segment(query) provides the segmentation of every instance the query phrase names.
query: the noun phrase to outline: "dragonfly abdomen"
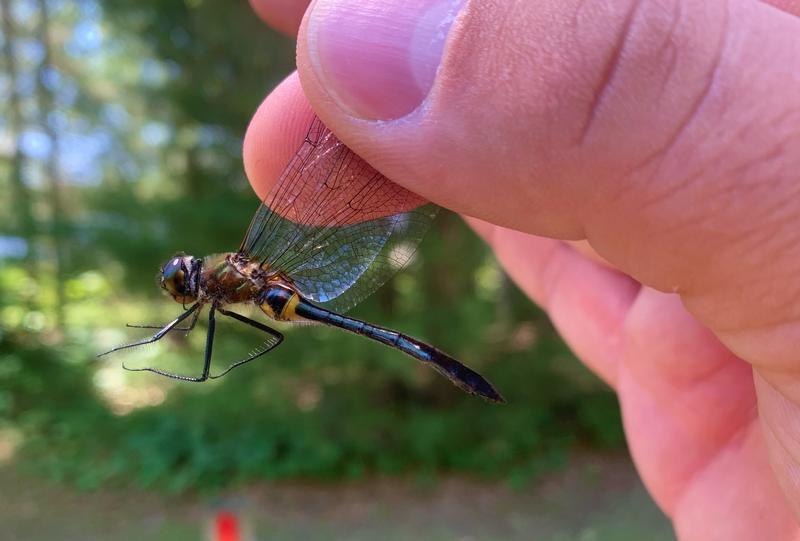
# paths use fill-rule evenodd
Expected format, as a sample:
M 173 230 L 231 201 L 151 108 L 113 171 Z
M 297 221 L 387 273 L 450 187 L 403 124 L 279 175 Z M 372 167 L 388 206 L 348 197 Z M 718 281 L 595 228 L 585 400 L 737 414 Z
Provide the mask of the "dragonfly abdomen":
M 469 393 L 478 395 L 493 402 L 506 402 L 503 398 L 483 376 L 436 348 L 407 335 L 326 310 L 296 296 L 298 300 L 291 310 L 295 316 L 337 327 L 369 338 L 400 350 L 430 366 L 446 377 L 458 387 Z

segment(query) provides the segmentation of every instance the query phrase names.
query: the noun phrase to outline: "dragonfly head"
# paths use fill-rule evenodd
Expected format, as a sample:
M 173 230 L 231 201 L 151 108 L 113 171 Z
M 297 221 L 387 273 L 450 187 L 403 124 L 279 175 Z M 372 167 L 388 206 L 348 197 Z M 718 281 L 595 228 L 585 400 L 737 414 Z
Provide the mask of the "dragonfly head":
M 188 304 L 194 302 L 197 298 L 199 286 L 199 280 L 202 263 L 200 259 L 191 256 L 177 255 L 168 261 L 162 268 L 160 274 L 160 286 L 172 296 L 175 301 L 184 304 Z

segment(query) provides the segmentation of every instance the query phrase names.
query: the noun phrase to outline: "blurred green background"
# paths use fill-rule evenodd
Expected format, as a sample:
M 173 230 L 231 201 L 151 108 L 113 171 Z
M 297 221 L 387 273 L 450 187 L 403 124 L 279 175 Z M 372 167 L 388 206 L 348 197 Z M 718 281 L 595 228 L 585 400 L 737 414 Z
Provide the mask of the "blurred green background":
M 154 366 L 167 357 L 189 373 L 201 369 L 204 328 L 160 345 L 97 360 L 94 354 L 146 334 L 124 324 L 168 322 L 180 309 L 155 286 L 157 267 L 179 249 L 196 255 L 235 250 L 258 203 L 242 172 L 241 141 L 250 116 L 263 98 L 293 68 L 294 42 L 265 29 L 244 2 L 131 0 L 95 1 L 2 0 L 2 72 L 0 76 L 0 485 L 0 496 L 6 503 L 0 522 L 18 528 L 19 538 L 36 539 L 35 532 L 71 532 L 85 540 L 86 513 L 102 515 L 105 532 L 99 539 L 198 539 L 197 509 L 255 490 L 279 491 L 289 508 L 309 513 L 296 523 L 275 518 L 275 493 L 242 496 L 258 530 L 269 514 L 273 539 L 394 538 L 467 539 L 641 539 L 671 539 L 669 527 L 642 490 L 627 460 L 616 398 L 578 363 L 556 335 L 546 317 L 510 283 L 483 244 L 452 213 L 440 215 L 411 266 L 352 312 L 355 316 L 423 338 L 483 372 L 510 401 L 500 408 L 459 392 L 445 380 L 391 349 L 331 329 L 284 327 L 285 343 L 266 357 L 218 381 L 195 386 L 121 369 L 121 361 Z M 326 509 L 342 507 L 338 493 L 375 506 L 374 491 L 391 503 L 391 511 L 368 513 L 379 536 L 356 532 L 347 520 L 314 512 L 309 497 Z M 242 325 L 220 325 L 215 352 L 216 361 L 236 358 L 238 344 L 258 345 L 260 338 Z M 495 510 L 482 516 L 473 498 L 493 493 Z M 56 516 L 48 531 L 43 509 L 76 509 Z M 157 512 L 161 518 L 144 530 L 141 521 Z M 423 524 L 413 519 L 444 506 Z M 447 491 L 466 492 L 448 505 Z

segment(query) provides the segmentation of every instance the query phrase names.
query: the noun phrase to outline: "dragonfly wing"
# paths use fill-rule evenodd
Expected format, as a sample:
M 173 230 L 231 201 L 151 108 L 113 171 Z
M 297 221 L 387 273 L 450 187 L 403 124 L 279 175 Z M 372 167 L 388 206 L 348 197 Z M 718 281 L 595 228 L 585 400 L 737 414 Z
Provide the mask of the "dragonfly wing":
M 409 261 L 416 247 L 436 214 L 438 207 L 390 181 L 345 146 L 315 117 L 304 142 L 258 210 L 243 241 L 240 252 L 267 267 L 281 271 L 294 281 L 300 293 L 311 300 L 338 311 L 349 309 L 374 291 Z
M 356 225 L 346 226 L 345 230 L 337 233 L 355 239 L 346 247 L 324 250 L 325 258 L 309 260 L 307 265 L 290 273 L 300 292 L 310 300 L 320 303 L 330 310 L 341 312 L 346 311 L 368 296 L 387 281 L 395 273 L 407 265 L 414 253 L 417 245 L 427 230 L 438 209 L 435 205 L 429 204 L 409 212 Z

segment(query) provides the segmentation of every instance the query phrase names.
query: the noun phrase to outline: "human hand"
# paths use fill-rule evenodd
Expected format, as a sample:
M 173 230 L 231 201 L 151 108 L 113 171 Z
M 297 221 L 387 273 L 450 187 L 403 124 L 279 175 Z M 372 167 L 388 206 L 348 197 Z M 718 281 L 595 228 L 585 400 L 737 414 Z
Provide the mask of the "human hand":
M 441 205 L 464 214 L 493 249 L 511 277 L 546 310 L 574 351 L 618 392 L 631 452 L 649 491 L 672 520 L 681 540 L 800 539 L 800 116 L 800 16 L 800 0 L 774 0 L 771 5 L 743 0 L 645 1 L 542 0 L 535 2 L 468 1 L 449 28 L 460 2 L 453 0 L 316 0 L 299 29 L 298 76 L 290 76 L 257 111 L 245 140 L 245 163 L 250 180 L 262 196 L 295 149 L 310 115 L 305 93 L 322 119 L 343 141 L 391 179 Z M 251 0 L 259 13 L 287 32 L 297 27 L 301 1 Z

